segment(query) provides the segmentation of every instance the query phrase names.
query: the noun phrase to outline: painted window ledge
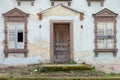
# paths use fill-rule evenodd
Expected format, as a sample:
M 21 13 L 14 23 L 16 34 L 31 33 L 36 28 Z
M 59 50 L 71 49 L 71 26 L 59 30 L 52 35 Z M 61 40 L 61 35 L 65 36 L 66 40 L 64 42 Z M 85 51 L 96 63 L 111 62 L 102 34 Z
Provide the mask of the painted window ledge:
M 59 1 L 64 1 L 68 2 L 68 6 L 71 6 L 71 1 L 73 0 L 50 0 L 51 2 L 51 6 L 54 6 L 54 2 Z
M 100 2 L 101 6 L 105 5 L 104 4 L 104 1 L 106 0 L 87 0 L 88 4 L 88 6 L 91 6 L 91 2 Z
M 19 7 L 21 5 L 21 1 L 27 1 L 31 2 L 31 6 L 34 6 L 34 1 L 36 0 L 17 0 L 18 4 Z
M 98 57 L 98 53 L 102 53 L 100 54 L 105 53 L 112 52 L 114 57 L 116 57 L 118 49 L 94 49 L 95 55 L 95 57 Z
M 15 53 L 19 54 L 24 53 L 24 56 L 27 57 L 27 54 L 28 50 L 24 49 L 4 49 L 5 55 L 5 57 L 8 57 L 8 53 L 13 53 L 11 54 Z

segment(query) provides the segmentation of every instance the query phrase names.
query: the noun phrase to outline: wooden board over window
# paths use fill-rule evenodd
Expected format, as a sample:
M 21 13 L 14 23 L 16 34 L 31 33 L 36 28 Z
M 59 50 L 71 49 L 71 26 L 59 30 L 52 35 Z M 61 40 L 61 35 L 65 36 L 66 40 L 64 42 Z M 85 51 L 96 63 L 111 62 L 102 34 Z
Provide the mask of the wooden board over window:
M 5 19 L 5 31 L 4 29 L 5 33 L 4 31 L 5 35 L 5 39 L 4 42 L 5 40 L 5 45 L 4 49 L 5 57 L 8 57 L 8 53 L 24 53 L 25 58 L 27 55 L 27 51 L 28 53 L 27 48 L 27 41 L 28 43 L 27 38 L 27 17 L 30 15 L 16 8 L 13 9 L 4 14 L 3 15 Z
M 93 14 L 93 15 L 95 19 L 95 31 L 94 29 L 95 37 L 95 48 L 94 50 L 96 58 L 98 55 L 98 53 L 102 53 L 106 52 L 104 53 L 112 52 L 115 57 L 118 49 L 116 47 L 116 41 L 117 43 L 116 36 L 116 18 L 118 14 L 117 14 L 106 8 L 104 9 L 99 12 L 95 14 Z

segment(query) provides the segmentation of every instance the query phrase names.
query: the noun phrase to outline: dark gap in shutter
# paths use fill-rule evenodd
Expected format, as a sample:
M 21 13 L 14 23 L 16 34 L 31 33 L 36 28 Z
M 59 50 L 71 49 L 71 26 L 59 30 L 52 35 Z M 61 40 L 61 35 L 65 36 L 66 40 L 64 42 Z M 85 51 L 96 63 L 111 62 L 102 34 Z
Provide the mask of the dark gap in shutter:
M 23 32 L 18 32 L 18 42 L 23 42 Z

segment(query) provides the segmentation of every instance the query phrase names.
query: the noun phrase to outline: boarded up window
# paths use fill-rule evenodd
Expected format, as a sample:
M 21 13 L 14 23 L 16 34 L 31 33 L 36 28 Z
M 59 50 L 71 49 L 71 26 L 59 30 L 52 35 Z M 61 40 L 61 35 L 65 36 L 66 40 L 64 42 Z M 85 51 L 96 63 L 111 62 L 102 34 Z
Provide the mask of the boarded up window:
M 114 32 L 113 34 L 114 28 L 114 23 L 109 23 L 105 22 L 107 23 L 103 22 L 99 22 L 97 25 L 97 34 L 98 38 L 97 43 L 97 47 L 100 49 L 110 49 L 114 47 L 114 36 L 113 38 Z

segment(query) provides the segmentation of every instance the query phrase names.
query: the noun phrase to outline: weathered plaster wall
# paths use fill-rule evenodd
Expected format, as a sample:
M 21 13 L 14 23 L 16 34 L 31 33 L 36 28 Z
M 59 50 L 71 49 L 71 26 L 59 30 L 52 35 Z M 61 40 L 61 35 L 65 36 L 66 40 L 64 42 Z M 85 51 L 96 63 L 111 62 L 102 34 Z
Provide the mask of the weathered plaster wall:
M 113 55 L 112 53 L 106 54 L 107 53 L 101 54 L 100 53 L 98 57 L 94 57 L 94 51 L 93 53 L 94 45 L 94 19 L 92 16 L 92 14 L 96 13 L 101 10 L 105 8 L 107 8 L 111 10 L 116 13 L 120 14 L 120 9 L 119 11 L 120 4 L 119 6 L 120 0 L 115 0 L 117 1 L 111 0 L 105 0 L 104 6 L 102 7 L 101 8 L 99 3 L 93 3 L 92 2 L 91 7 L 88 7 L 86 0 L 73 0 L 71 5 L 70 7 L 85 14 L 84 19 L 84 21 L 80 21 L 77 13 L 71 12 L 71 10 L 68 16 L 65 16 L 69 10 L 67 10 L 61 7 L 58 9 L 60 9 L 60 13 L 59 13 L 55 10 L 59 8 L 55 8 L 51 10 L 43 16 L 45 16 L 42 21 L 39 21 L 37 14 L 37 13 L 42 11 L 51 7 L 51 5 L 50 0 L 36 0 L 34 6 L 30 6 L 30 3 L 28 2 L 23 2 L 22 1 L 21 6 L 17 6 L 17 4 L 16 0 L 2 0 L 0 4 L 0 63 L 12 65 L 13 64 L 27 64 L 43 62 L 49 62 L 50 60 L 50 20 L 73 20 L 73 24 L 74 30 L 73 28 L 74 34 L 74 60 L 78 62 L 79 63 L 85 62 L 91 64 L 101 64 L 105 63 L 110 64 L 119 64 L 120 62 L 120 52 L 118 49 L 117 57 L 113 57 Z M 31 14 L 30 15 L 28 19 L 28 50 L 29 50 L 27 58 L 11 56 L 5 59 L 4 58 L 3 48 L 4 32 L 4 19 L 2 15 L 2 13 L 4 13 L 16 7 L 27 13 Z M 120 25 L 120 16 L 118 16 L 117 19 L 117 48 L 120 49 Z M 83 25 L 83 29 L 81 29 L 80 25 Z M 39 26 L 40 25 L 43 27 L 39 28 Z M 65 5 L 67 5 L 66 2 Z M 56 15 L 58 14 L 59 16 Z
M 43 17 L 52 16 L 78 16 L 79 18 L 80 14 L 80 13 L 75 12 L 69 9 L 62 6 L 62 5 L 59 5 L 55 6 L 48 10 L 43 11 Z

